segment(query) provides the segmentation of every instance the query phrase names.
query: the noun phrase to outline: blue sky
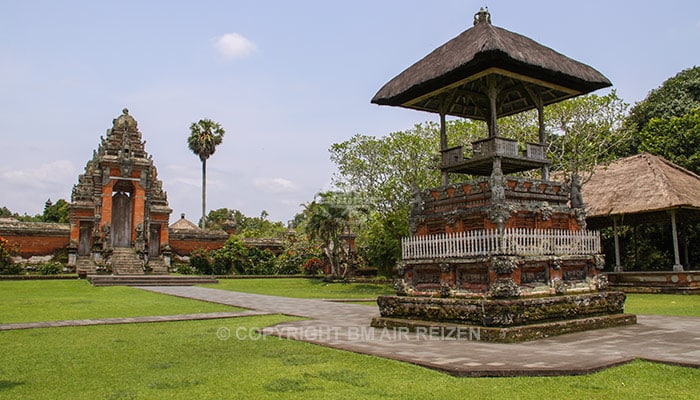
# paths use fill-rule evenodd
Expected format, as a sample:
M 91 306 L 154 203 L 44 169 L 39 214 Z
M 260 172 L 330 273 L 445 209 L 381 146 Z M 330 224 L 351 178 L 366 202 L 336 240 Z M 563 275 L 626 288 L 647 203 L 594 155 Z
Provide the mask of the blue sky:
M 185 146 L 190 123 L 206 117 L 220 122 L 227 131 L 223 143 L 208 162 L 208 209 L 234 208 L 254 217 L 266 209 L 272 220 L 287 221 L 320 191 L 329 189 L 334 166 L 329 160 L 329 147 L 358 133 L 381 136 L 437 117 L 427 113 L 373 105 L 369 101 L 383 84 L 429 52 L 471 26 L 474 13 L 487 4 L 495 25 L 527 36 L 566 55 L 597 68 L 612 81 L 620 96 L 631 105 L 679 71 L 700 64 L 700 11 L 699 1 L 483 1 L 457 0 L 251 1 L 67 1 L 0 0 L 0 204 L 15 212 L 33 214 L 41 212 L 45 199 L 70 199 L 71 189 L 107 129 L 125 106 L 138 121 L 148 152 L 152 155 L 173 210 L 172 222 L 183 212 L 195 222 L 201 211 L 201 163 Z

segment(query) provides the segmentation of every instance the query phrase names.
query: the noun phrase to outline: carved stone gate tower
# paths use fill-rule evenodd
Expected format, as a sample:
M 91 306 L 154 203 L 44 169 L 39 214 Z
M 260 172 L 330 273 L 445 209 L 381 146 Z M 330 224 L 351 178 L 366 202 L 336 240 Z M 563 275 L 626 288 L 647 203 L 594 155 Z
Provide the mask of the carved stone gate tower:
M 69 263 L 76 265 L 78 273 L 93 273 L 100 269 L 111 270 L 116 274 L 166 273 L 170 262 L 170 249 L 168 240 L 168 223 L 171 210 L 151 156 L 147 154 L 136 121 L 125 108 L 120 116 L 113 120 L 113 127 L 107 130 L 106 138 L 102 137 L 100 143 L 72 191 L 70 210 L 70 228 Z

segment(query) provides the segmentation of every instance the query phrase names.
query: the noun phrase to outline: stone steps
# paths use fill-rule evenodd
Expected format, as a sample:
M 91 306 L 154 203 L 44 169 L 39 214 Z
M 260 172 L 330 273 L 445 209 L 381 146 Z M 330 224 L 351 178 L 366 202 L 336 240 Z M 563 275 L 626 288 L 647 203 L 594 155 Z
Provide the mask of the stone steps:
M 207 284 L 218 283 L 217 279 L 206 276 L 180 276 L 158 275 L 142 275 L 88 275 L 86 279 L 94 286 L 192 286 L 198 284 Z
M 155 275 L 166 275 L 169 273 L 168 268 L 165 264 L 163 260 L 159 258 L 155 259 L 150 259 L 147 265 L 150 269 L 150 274 Z
M 96 266 L 92 259 L 88 256 L 78 256 L 76 262 L 76 272 L 79 273 L 92 274 L 96 273 Z
M 132 248 L 114 248 L 110 260 L 113 274 L 118 275 L 126 274 L 129 275 L 143 275 L 144 273 L 142 262 Z

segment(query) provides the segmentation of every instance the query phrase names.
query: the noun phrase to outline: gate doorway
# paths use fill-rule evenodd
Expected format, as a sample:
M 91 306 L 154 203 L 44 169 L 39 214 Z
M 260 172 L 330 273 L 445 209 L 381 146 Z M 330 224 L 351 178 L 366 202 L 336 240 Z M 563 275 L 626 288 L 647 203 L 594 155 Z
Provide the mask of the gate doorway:
M 119 191 L 113 195 L 112 202 L 112 242 L 114 247 L 131 247 L 132 215 L 132 203 L 130 193 Z
M 93 223 L 91 222 L 81 221 L 79 227 L 79 235 L 78 256 L 89 256 L 91 252 L 92 241 Z
M 160 254 L 160 234 L 161 224 L 150 224 L 148 252 L 149 258 L 157 258 Z

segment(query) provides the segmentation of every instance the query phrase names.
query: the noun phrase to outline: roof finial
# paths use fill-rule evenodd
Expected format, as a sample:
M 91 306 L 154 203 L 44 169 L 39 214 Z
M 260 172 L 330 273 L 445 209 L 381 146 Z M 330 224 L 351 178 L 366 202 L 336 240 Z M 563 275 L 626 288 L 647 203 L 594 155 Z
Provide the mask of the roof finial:
M 480 23 L 484 22 L 490 24 L 491 24 L 491 17 L 487 7 L 481 7 L 479 11 L 474 16 L 474 24 L 475 26 Z

